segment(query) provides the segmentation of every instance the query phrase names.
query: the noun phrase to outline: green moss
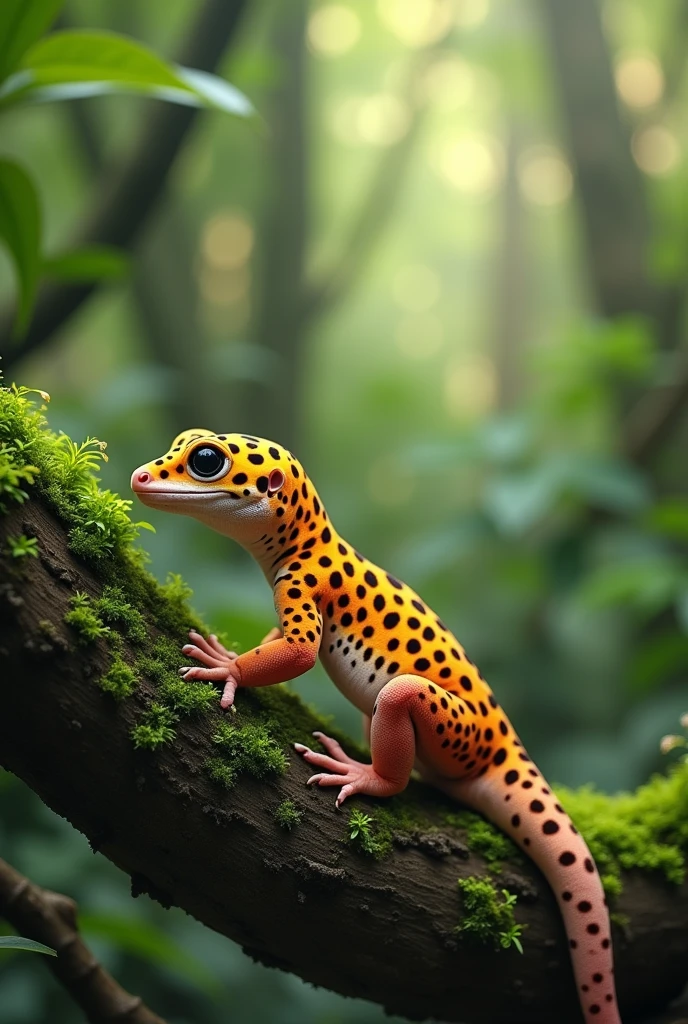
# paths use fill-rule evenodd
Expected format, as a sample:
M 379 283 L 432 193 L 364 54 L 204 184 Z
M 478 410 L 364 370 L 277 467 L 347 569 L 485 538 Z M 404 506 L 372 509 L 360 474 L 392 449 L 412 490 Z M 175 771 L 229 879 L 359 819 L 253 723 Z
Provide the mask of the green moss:
M 621 892 L 621 869 L 636 869 L 661 873 L 669 881 L 678 885 L 684 880 L 688 847 L 688 765 L 679 762 L 667 776 L 656 775 L 633 793 L 622 793 L 611 796 L 597 792 L 591 787 L 585 787 L 575 792 L 559 787 L 557 791 L 559 799 L 585 838 L 596 861 L 608 894 L 617 895 Z
M 467 844 L 471 850 L 480 853 L 487 862 L 489 867 L 494 870 L 499 870 L 502 861 L 507 860 L 513 863 L 522 860 L 517 847 L 508 837 L 495 826 L 480 816 L 468 810 L 463 810 L 458 812 L 444 815 L 444 820 L 452 826 L 465 829 Z
M 87 644 L 110 633 L 109 627 L 105 626 L 97 613 L 93 609 L 88 595 L 78 592 L 70 600 L 71 610 L 65 614 L 64 621 L 78 634 L 78 643 Z
M 181 716 L 203 713 L 211 707 L 216 705 L 218 700 L 218 692 L 210 682 L 192 681 L 187 682 L 178 677 L 173 680 L 166 680 L 158 687 L 157 696 L 165 705 L 170 707 Z
M 153 750 L 174 740 L 176 734 L 173 725 L 177 720 L 177 716 L 167 707 L 156 702 L 150 706 L 142 722 L 133 729 L 131 733 L 135 747 L 144 749 Z
M 356 809 L 351 809 L 348 821 L 348 841 L 362 852 L 379 859 L 387 853 L 391 847 L 381 842 L 374 827 L 375 818 Z
M 472 876 L 458 881 L 465 916 L 456 929 L 457 933 L 481 944 L 490 944 L 497 948 L 507 948 L 512 945 L 523 952 L 520 942 L 520 936 L 524 927 L 515 921 L 514 912 L 517 897 L 504 889 L 498 891 L 489 881 Z
M 98 681 L 98 686 L 105 692 L 110 694 L 119 701 L 131 696 L 138 684 L 138 679 L 135 673 L 120 656 L 116 655 L 109 670 Z
M 121 587 L 113 586 L 106 586 L 101 596 L 94 603 L 94 608 L 102 620 L 106 623 L 121 631 L 129 640 L 139 644 L 145 642 L 147 635 L 145 620 L 141 612 L 137 609 L 127 600 Z
M 290 831 L 300 824 L 303 816 L 303 811 L 298 809 L 295 803 L 291 799 L 286 799 L 279 804 L 274 813 L 274 817 L 278 825 L 285 830 Z
M 206 764 L 211 777 L 227 786 L 231 786 L 239 774 L 245 773 L 257 778 L 264 778 L 269 775 L 282 775 L 288 766 L 288 761 L 283 751 L 268 730 L 265 724 L 247 722 L 239 726 L 222 720 L 213 736 L 213 741 L 220 749 L 222 757 L 210 759 Z M 220 761 L 226 766 L 222 771 Z
M 42 634 L 54 642 L 58 639 L 58 632 L 56 627 L 52 621 L 47 619 L 41 619 L 38 623 L 38 627 Z

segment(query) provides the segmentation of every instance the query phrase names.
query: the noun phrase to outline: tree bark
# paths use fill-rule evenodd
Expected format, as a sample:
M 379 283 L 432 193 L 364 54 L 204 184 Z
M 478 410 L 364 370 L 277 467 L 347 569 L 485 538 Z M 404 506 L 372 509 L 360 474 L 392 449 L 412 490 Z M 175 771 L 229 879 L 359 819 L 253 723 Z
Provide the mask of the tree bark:
M 242 778 L 231 792 L 219 789 L 203 771 L 203 762 L 213 754 L 212 724 L 181 720 L 175 743 L 154 754 L 134 749 L 129 730 L 155 690 L 144 678 L 136 695 L 118 706 L 93 683 L 109 667 L 108 649 L 100 642 L 77 648 L 62 618 L 76 589 L 98 596 L 103 586 L 97 575 L 70 555 L 62 525 L 36 500 L 0 518 L 0 551 L 7 551 L 5 536 L 24 532 L 38 537 L 40 558 L 12 562 L 0 555 L 0 764 L 26 781 L 48 805 L 86 835 L 93 846 L 131 876 L 133 893 L 147 892 L 165 906 L 178 905 L 214 930 L 235 940 L 255 959 L 341 993 L 369 999 L 411 1019 L 438 1018 L 447 1021 L 534 1024 L 580 1020 L 564 933 L 552 894 L 534 865 L 506 864 L 494 883 L 518 894 L 517 919 L 526 925 L 524 954 L 473 946 L 458 938 L 455 929 L 461 918 L 457 878 L 485 874 L 485 862 L 467 849 L 462 832 L 442 823 L 443 799 L 412 782 L 411 793 L 438 822 L 438 829 L 399 838 L 392 853 L 382 861 L 369 860 L 346 843 L 346 815 L 335 810 L 332 792 L 304 788 L 311 769 L 294 755 L 287 773 L 275 783 Z M 624 893 L 615 909 L 630 918 L 627 929 L 615 928 L 617 986 L 628 1019 L 665 1006 L 685 983 L 688 954 L 688 882 L 676 888 L 651 875 L 633 871 L 624 877 Z M 288 797 L 304 810 L 303 822 L 291 833 L 280 831 L 273 818 L 275 807 Z M 375 814 L 375 800 L 356 801 Z

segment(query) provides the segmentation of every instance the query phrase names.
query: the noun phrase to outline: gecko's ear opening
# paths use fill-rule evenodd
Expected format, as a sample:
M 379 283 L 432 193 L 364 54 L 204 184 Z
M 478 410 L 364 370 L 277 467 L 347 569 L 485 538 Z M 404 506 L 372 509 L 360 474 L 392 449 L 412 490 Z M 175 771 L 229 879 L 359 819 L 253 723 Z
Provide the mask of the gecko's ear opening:
M 284 486 L 286 478 L 282 470 L 276 468 L 271 471 L 268 481 L 268 487 L 267 492 L 268 496 L 272 496 L 278 492 Z

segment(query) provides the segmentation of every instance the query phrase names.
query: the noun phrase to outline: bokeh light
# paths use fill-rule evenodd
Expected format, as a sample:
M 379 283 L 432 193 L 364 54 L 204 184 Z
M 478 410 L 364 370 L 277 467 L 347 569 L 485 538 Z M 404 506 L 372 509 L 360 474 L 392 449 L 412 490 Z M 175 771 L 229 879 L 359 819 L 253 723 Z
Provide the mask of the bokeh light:
M 681 147 L 677 136 L 663 125 L 653 125 L 637 130 L 632 137 L 631 146 L 633 156 L 640 169 L 645 173 L 651 176 L 661 177 L 671 174 L 677 167 L 681 159 Z
M 462 28 L 475 28 L 482 24 L 486 19 L 489 12 L 489 0 L 457 0 L 455 20 L 457 24 Z
M 439 146 L 434 164 L 438 172 L 448 183 L 459 191 L 474 197 L 486 197 L 493 193 L 501 180 L 503 168 L 503 156 L 501 148 L 497 141 L 487 136 L 476 133 L 445 141 Z
M 661 99 L 664 91 L 664 75 L 660 64 L 656 56 L 649 51 L 632 53 L 623 56 L 617 61 L 614 74 L 616 87 L 620 97 L 627 106 L 640 109 L 653 106 Z
M 402 308 L 411 312 L 424 312 L 436 304 L 441 291 L 441 285 L 439 277 L 430 267 L 422 264 L 412 264 L 401 268 L 394 277 L 393 284 L 393 295 L 396 302 Z
M 381 21 L 387 29 L 408 47 L 424 47 L 444 37 L 451 27 L 455 14 L 452 0 L 378 0 L 377 9 Z
M 327 58 L 338 57 L 350 51 L 356 45 L 361 33 L 361 24 L 359 15 L 349 7 L 342 4 L 329 4 L 314 10 L 309 19 L 307 36 L 310 47 L 317 54 Z
M 224 210 L 213 214 L 202 227 L 200 249 L 204 261 L 213 269 L 227 269 L 240 267 L 249 260 L 254 244 L 254 231 L 250 222 L 240 211 Z
M 471 103 L 476 95 L 476 73 L 468 62 L 459 57 L 446 57 L 432 63 L 425 73 L 422 88 L 423 95 L 439 109 L 446 111 L 453 111 Z
M 545 206 L 553 206 L 566 202 L 572 194 L 573 186 L 573 177 L 569 166 L 563 155 L 556 147 L 549 145 L 538 145 L 526 149 L 521 155 L 518 162 L 518 181 L 521 192 L 526 201 L 534 205 Z
M 395 330 L 395 340 L 401 352 L 410 359 L 421 361 L 434 355 L 443 347 L 445 335 L 444 326 L 440 318 L 432 314 L 415 314 L 403 317 L 398 323 Z
M 444 377 L 444 405 L 449 416 L 459 420 L 469 419 L 485 413 L 493 407 L 496 394 L 496 384 L 494 367 L 489 357 L 478 354 L 472 354 L 461 358 L 453 358 L 448 365 Z
M 372 145 L 381 146 L 389 146 L 400 140 L 407 133 L 411 115 L 407 104 L 391 93 L 380 93 L 366 98 L 360 102 L 356 118 L 356 126 L 361 140 Z

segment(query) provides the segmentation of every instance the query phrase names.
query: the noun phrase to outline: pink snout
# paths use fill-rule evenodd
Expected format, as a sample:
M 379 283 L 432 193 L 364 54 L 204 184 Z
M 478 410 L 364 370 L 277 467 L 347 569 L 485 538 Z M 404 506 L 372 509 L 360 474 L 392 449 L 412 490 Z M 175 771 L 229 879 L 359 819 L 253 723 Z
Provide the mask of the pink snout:
M 131 478 L 131 487 L 135 492 L 145 490 L 147 485 L 153 481 L 153 478 L 150 472 L 144 469 L 139 468 L 134 471 Z

